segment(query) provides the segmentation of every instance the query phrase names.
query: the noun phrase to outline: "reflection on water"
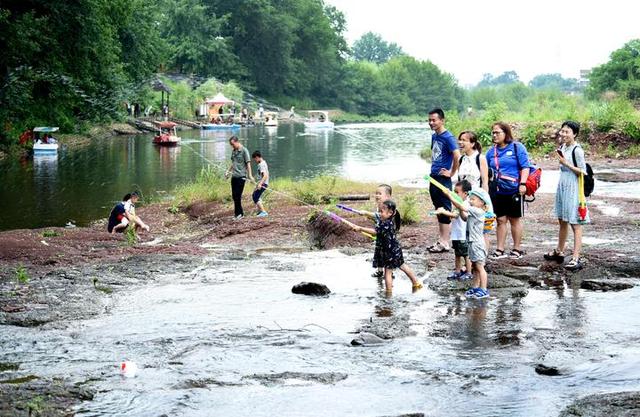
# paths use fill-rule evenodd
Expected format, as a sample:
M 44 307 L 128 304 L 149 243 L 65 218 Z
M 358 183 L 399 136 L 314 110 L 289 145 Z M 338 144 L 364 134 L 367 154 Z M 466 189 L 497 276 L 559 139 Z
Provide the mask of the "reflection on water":
M 457 295 L 441 296 L 425 288 L 413 295 L 407 281 L 398 283 L 394 297 L 386 298 L 376 279 L 371 278 L 366 255 L 350 256 L 331 251 L 318 253 L 255 253 L 250 260 L 217 261 L 183 277 L 170 276 L 156 284 L 118 296 L 109 314 L 64 328 L 0 328 L 0 362 L 21 362 L 20 372 L 48 377 L 65 376 L 77 382 L 95 378 L 89 385 L 97 390 L 96 398 L 81 405 L 77 411 L 86 416 L 192 415 L 249 415 L 262 416 L 285 415 L 325 416 L 330 415 L 393 415 L 420 411 L 433 416 L 552 416 L 576 397 L 602 391 L 640 389 L 640 368 L 637 362 L 640 321 L 628 319 L 640 315 L 640 287 L 620 293 L 597 293 L 560 287 L 553 290 L 532 290 L 522 299 L 494 296 L 488 300 L 468 301 Z M 414 329 L 414 335 L 369 347 L 351 347 L 352 331 L 373 320 L 398 320 Z M 303 280 L 325 283 L 333 291 L 329 297 L 306 297 L 290 293 L 291 286 Z M 126 359 L 136 361 L 140 369 L 135 379 L 120 378 L 115 365 Z M 532 369 L 540 362 L 560 367 L 563 375 L 553 378 L 537 375 Z
M 231 151 L 227 138 L 235 133 L 250 151 L 260 150 L 268 163 L 273 177 L 307 178 L 323 173 L 343 175 L 358 180 L 393 182 L 400 179 L 413 177 L 416 172 L 422 172 L 425 166 L 418 156 L 428 136 L 425 125 L 413 124 L 346 126 L 306 133 L 302 124 L 282 124 L 276 128 L 252 127 L 237 131 L 181 130 L 182 144 L 174 148 L 155 147 L 151 142 L 152 134 L 96 140 L 81 148 L 69 149 L 62 147 L 57 156 L 46 156 L 20 161 L 6 159 L 0 162 L 0 198 L 3 202 L 3 214 L 0 218 L 0 229 L 52 226 L 60 226 L 73 219 L 81 226 L 94 219 L 106 217 L 113 204 L 131 189 L 141 189 L 143 196 L 154 196 L 157 192 L 170 193 L 176 185 L 192 180 L 203 167 L 213 164 L 219 167 L 227 166 Z

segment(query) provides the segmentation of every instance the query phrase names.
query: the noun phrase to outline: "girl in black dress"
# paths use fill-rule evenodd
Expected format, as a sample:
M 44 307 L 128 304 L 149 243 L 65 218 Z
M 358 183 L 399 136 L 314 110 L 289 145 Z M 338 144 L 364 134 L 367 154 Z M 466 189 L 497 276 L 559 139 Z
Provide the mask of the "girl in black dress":
M 404 262 L 402 250 L 399 242 L 396 237 L 396 228 L 394 222 L 394 216 L 396 212 L 396 205 L 394 201 L 390 200 L 385 200 L 380 208 L 380 220 L 376 225 L 376 229 L 359 226 L 354 224 L 350 224 L 354 231 L 376 234 L 376 249 L 374 253 L 373 266 L 384 268 L 384 273 L 386 289 L 387 293 L 391 294 L 393 280 L 392 275 L 393 269 L 399 268 L 411 279 L 414 291 L 422 288 L 422 285 L 417 279 L 415 274 L 409 266 Z

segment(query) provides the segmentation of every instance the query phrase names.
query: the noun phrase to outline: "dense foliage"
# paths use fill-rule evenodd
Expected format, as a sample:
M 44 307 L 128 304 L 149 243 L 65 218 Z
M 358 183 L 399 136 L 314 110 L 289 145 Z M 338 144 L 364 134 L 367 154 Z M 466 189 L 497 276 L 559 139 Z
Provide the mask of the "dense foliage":
M 404 54 L 400 46 L 395 43 L 388 43 L 378 34 L 371 32 L 367 32 L 359 39 L 355 41 L 352 47 L 352 55 L 355 60 L 362 61 L 368 61 L 380 64 L 387 62 L 390 59 Z
M 347 112 L 368 116 L 384 115 L 393 116 L 422 114 L 436 105 L 450 111 L 472 108 L 471 115 L 495 115 L 496 109 L 519 114 L 523 118 L 569 117 L 590 108 L 616 108 L 624 115 L 634 115 L 632 104 L 588 103 L 580 96 L 568 97 L 578 91 L 576 81 L 553 74 L 538 75 L 526 86 L 512 70 L 496 76 L 487 73 L 477 87 L 463 90 L 452 75 L 442 71 L 432 62 L 419 60 L 404 54 L 399 46 L 371 32 L 364 35 L 349 48 L 344 37 L 346 26 L 344 14 L 320 0 L 5 0 L 0 5 L 0 124 L 0 138 L 17 138 L 19 132 L 35 125 L 58 125 L 65 131 L 81 130 L 85 125 L 110 121 L 126 115 L 126 103 L 139 103 L 144 110 L 151 106 L 158 110 L 158 97 L 149 87 L 160 73 L 173 75 L 164 79 L 173 89 L 171 102 L 173 114 L 185 118 L 192 117 L 202 98 L 223 91 L 237 99 L 255 104 L 255 97 L 263 97 L 284 107 L 295 105 L 300 109 L 318 106 L 340 108 Z M 640 40 L 634 40 L 613 53 L 609 62 L 593 70 L 589 92 L 592 98 L 609 89 L 632 99 L 640 98 Z M 621 122 L 602 116 L 603 126 L 622 126 Z M 622 130 L 633 132 L 634 121 Z M 594 115 L 612 113 L 606 109 Z
M 608 62 L 593 69 L 589 77 L 590 81 L 588 92 L 591 97 L 597 97 L 604 92 L 611 91 L 621 94 L 630 99 L 635 100 L 640 100 L 640 39 L 636 39 L 629 42 L 619 49 L 612 53 Z

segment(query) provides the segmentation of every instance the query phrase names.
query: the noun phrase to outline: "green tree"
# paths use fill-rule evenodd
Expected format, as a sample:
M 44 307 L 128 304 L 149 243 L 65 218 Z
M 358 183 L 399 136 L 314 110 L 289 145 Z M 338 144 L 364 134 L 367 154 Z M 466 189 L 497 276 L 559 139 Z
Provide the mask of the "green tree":
M 498 86 L 498 85 L 509 84 L 519 82 L 519 78 L 518 74 L 514 71 L 507 71 L 495 77 L 491 74 L 487 73 L 483 75 L 483 79 L 478 83 L 477 87 Z
M 551 74 L 544 74 L 536 75 L 529 83 L 529 87 L 536 89 L 554 89 L 566 92 L 574 92 L 579 90 L 578 81 L 574 78 L 564 78 L 558 73 Z
M 380 64 L 384 63 L 393 58 L 404 54 L 400 46 L 395 43 L 389 43 L 382 39 L 381 35 L 371 32 L 367 32 L 360 38 L 354 42 L 352 49 L 352 54 L 353 58 L 360 61 L 364 60 Z
M 612 53 L 608 62 L 597 67 L 592 70 L 589 77 L 589 84 L 587 92 L 590 97 L 596 97 L 606 91 L 611 90 L 622 94 L 631 99 L 640 99 L 640 39 L 636 39 L 629 42 L 619 49 Z

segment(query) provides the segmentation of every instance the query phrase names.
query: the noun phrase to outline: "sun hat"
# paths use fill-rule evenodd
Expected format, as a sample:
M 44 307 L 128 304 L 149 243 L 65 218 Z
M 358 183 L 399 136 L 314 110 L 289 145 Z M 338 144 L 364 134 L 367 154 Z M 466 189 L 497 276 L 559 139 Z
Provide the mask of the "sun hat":
M 469 196 L 470 196 L 474 195 L 482 200 L 488 207 L 492 206 L 491 200 L 489 195 L 484 189 L 478 188 L 477 189 L 473 189 L 469 192 Z

